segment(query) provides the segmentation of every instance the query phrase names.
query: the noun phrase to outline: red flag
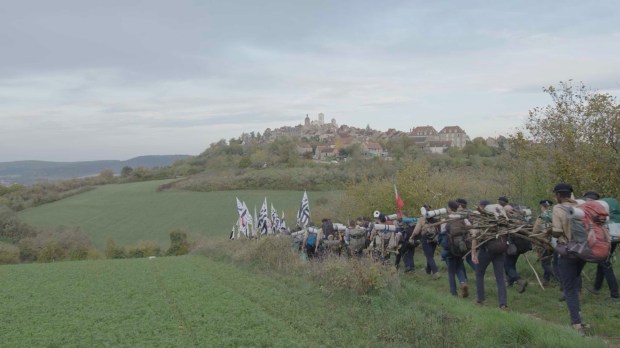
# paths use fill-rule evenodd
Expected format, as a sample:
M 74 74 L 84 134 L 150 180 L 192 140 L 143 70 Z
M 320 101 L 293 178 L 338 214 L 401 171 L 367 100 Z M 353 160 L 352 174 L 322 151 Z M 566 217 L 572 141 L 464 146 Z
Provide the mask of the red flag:
M 396 202 L 398 215 L 399 217 L 402 216 L 402 208 L 404 207 L 404 203 L 397 191 L 396 183 L 394 183 L 394 187 L 395 195 Z

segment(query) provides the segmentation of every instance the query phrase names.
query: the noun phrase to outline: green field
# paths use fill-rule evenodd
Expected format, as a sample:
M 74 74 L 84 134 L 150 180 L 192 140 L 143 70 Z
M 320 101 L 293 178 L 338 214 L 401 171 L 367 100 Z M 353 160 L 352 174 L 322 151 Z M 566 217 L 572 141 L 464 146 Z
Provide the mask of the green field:
M 0 277 L 3 287 L 0 297 L 2 320 L 0 328 L 1 346 L 12 347 L 226 347 L 251 346 L 275 347 L 444 346 L 448 347 L 495 346 L 602 346 L 600 341 L 580 338 L 566 326 L 547 324 L 518 313 L 504 313 L 495 309 L 477 308 L 469 301 L 462 301 L 422 285 L 413 278 L 404 278 L 401 290 L 360 296 L 345 292 L 329 292 L 301 277 L 268 274 L 197 255 L 192 256 L 146 259 L 86 261 L 0 266 Z
M 280 213 L 283 209 L 289 225 L 293 223 L 303 193 L 296 191 L 243 191 L 199 192 L 173 191 L 157 192 L 158 186 L 167 181 L 151 181 L 128 184 L 106 185 L 85 193 L 48 204 L 28 209 L 20 213 L 20 217 L 27 223 L 40 227 L 61 226 L 79 226 L 89 235 L 96 246 L 103 249 L 108 238 L 122 245 L 132 245 L 141 240 L 155 240 L 163 247 L 167 247 L 169 239 L 169 232 L 176 228 L 183 228 L 192 234 L 212 238 L 227 238 L 233 223 L 238 219 L 235 197 L 245 200 L 252 214 L 255 205 L 259 211 L 265 196 Z M 332 202 L 339 200 L 340 192 L 310 192 L 309 196 L 311 207 L 316 207 L 315 203 L 321 196 Z

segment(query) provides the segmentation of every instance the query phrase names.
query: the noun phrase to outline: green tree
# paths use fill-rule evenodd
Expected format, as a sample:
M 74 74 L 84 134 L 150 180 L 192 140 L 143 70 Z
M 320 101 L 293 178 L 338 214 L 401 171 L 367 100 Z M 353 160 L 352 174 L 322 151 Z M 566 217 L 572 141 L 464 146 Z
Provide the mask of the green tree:
M 617 176 L 620 171 L 620 106 L 614 97 L 607 93 L 596 92 L 581 84 L 576 85 L 571 81 L 560 83 L 558 87 L 552 86 L 542 89 L 552 98 L 552 103 L 544 107 L 538 107 L 531 110 L 525 126 L 529 134 L 523 134 L 513 137 L 512 144 L 517 147 L 511 150 L 513 156 L 518 160 L 527 158 L 545 162 L 549 168 L 551 180 L 570 182 L 578 192 L 588 190 L 596 190 L 605 195 L 620 196 L 620 182 Z
M 124 166 L 121 171 L 121 177 L 125 178 L 130 177 L 133 172 L 133 168 L 129 166 Z

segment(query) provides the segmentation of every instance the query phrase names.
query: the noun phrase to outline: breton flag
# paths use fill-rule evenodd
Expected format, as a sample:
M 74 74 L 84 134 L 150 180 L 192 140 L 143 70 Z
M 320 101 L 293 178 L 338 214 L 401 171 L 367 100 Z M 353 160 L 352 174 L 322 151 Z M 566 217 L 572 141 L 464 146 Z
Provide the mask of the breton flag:
M 310 212 L 309 203 L 306 191 L 304 191 L 304 193 L 300 207 L 297 214 L 297 225 L 300 227 L 305 228 L 308 223 L 309 223 L 310 217 Z
M 282 228 L 286 229 L 287 228 L 286 225 L 285 216 L 284 211 L 282 211 L 282 215 L 281 215 L 279 228 L 282 229 Z
M 239 214 L 239 230 L 238 234 L 242 233 L 247 236 L 248 228 L 248 216 L 251 222 L 251 216 L 249 216 L 249 212 L 246 207 L 244 202 L 243 204 L 238 198 L 236 198 L 238 214 Z
M 233 225 L 231 231 L 230 237 L 229 238 L 230 240 L 234 240 L 235 238 L 235 225 Z
M 258 230 L 261 235 L 267 234 L 271 234 L 271 221 L 268 214 L 267 202 L 266 198 L 265 198 L 259 214 L 258 225 Z
M 271 206 L 271 216 L 272 228 L 274 232 L 274 233 L 280 230 L 281 225 L 281 221 L 279 217 L 278 216 L 277 212 L 274 207 L 272 203 Z
M 394 180 L 394 186 L 395 196 L 397 208 L 397 212 L 399 217 L 403 216 L 402 215 L 402 208 L 404 207 L 404 203 L 399 194 L 397 190 L 396 184 L 396 180 Z

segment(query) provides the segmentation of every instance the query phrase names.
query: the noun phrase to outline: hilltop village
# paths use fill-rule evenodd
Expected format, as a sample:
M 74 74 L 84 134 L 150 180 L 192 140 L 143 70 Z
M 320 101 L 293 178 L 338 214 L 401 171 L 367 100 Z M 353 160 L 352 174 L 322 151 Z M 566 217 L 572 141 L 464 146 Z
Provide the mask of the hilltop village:
M 280 137 L 292 137 L 300 140 L 297 146 L 298 155 L 319 160 L 328 160 L 338 158 L 342 150 L 357 144 L 365 157 L 378 157 L 389 158 L 390 154 L 382 144 L 389 140 L 406 137 L 416 145 L 416 147 L 427 153 L 444 153 L 451 148 L 462 149 L 471 139 L 460 125 L 446 126 L 438 131 L 432 126 L 416 126 L 407 131 L 402 131 L 392 128 L 384 132 L 372 129 L 368 126 L 364 129 L 338 124 L 335 118 L 326 123 L 324 113 L 319 113 L 315 119 L 311 119 L 309 115 L 304 118 L 303 122 L 294 127 L 286 126 L 275 129 L 267 128 L 263 134 L 247 133 L 242 134 L 241 139 L 244 144 L 254 143 L 259 144 L 269 143 Z M 484 139 L 487 145 L 491 147 L 499 147 L 500 142 L 505 141 L 505 137 L 489 138 Z

